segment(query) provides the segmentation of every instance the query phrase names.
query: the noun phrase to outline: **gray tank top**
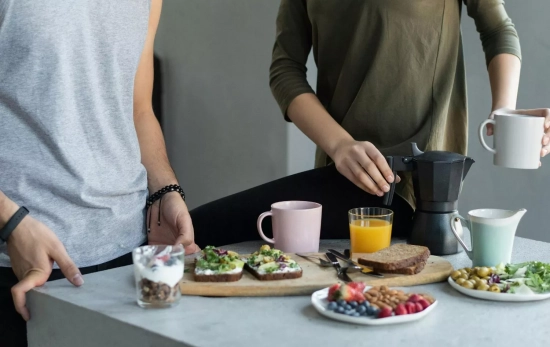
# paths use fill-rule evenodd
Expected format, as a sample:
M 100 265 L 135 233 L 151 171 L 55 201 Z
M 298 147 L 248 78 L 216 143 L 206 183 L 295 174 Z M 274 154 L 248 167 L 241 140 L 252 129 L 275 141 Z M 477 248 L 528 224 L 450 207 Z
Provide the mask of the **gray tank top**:
M 100 264 L 125 254 L 145 241 L 144 210 L 147 188 L 146 172 L 141 163 L 140 150 L 133 120 L 133 83 L 148 28 L 150 0 L 74 0 L 68 1 L 0 0 L 0 189 L 17 204 L 27 206 L 33 217 L 41 221 L 55 232 L 76 264 L 81 267 Z M 10 266 L 5 245 L 0 247 L 0 266 Z

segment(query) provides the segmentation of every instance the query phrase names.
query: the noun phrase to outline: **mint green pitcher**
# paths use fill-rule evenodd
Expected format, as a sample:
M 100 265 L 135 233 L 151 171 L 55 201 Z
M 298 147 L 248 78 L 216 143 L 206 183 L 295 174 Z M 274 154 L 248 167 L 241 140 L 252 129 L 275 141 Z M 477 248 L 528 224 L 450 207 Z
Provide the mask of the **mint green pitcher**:
M 450 221 L 452 231 L 458 241 L 472 261 L 473 267 L 484 266 L 490 267 L 495 266 L 501 263 L 510 263 L 516 230 L 521 219 L 526 212 L 526 209 L 521 209 L 517 211 L 496 209 L 479 209 L 468 212 L 468 220 L 458 214 L 451 216 Z M 455 223 L 462 220 L 467 226 L 471 236 L 471 249 L 468 249 L 455 227 Z

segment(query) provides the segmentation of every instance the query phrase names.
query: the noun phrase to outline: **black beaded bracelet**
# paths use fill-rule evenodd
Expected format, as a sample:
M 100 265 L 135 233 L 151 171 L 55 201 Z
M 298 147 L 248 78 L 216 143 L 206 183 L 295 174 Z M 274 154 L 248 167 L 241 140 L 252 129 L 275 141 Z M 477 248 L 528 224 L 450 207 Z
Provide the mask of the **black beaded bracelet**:
M 158 199 L 159 201 L 159 211 L 157 223 L 159 227 L 161 225 L 160 221 L 161 217 L 161 209 L 162 199 L 164 195 L 171 192 L 175 192 L 179 193 L 183 200 L 185 201 L 185 195 L 183 189 L 178 185 L 173 184 L 166 186 L 153 194 L 146 200 L 146 207 L 149 211 L 147 230 L 148 234 L 150 232 L 151 214 L 151 209 L 149 209 Z

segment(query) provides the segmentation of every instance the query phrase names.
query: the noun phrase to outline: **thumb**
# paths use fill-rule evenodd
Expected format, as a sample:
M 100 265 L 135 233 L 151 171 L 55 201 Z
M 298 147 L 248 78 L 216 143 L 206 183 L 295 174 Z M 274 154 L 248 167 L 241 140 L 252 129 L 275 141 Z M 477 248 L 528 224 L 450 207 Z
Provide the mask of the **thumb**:
M 175 242 L 176 245 L 181 244 L 184 246 L 188 246 L 192 244 L 194 239 L 194 232 L 192 222 L 189 214 L 183 213 L 178 215 L 177 220 L 176 226 L 177 226 L 176 231 L 178 236 Z
M 13 286 L 11 290 L 14 304 L 16 310 L 22 317 L 27 322 L 30 318 L 30 313 L 26 305 L 26 293 L 32 289 L 36 287 L 41 286 L 46 282 L 48 278 L 48 274 L 45 273 L 38 270 L 32 270 L 27 273 L 23 279 L 14 286 Z
M 58 265 L 61 271 L 67 279 L 70 282 L 77 287 L 83 285 L 84 281 L 79 269 L 78 268 L 71 259 L 63 246 L 58 247 L 56 253 L 52 254 L 51 257 Z

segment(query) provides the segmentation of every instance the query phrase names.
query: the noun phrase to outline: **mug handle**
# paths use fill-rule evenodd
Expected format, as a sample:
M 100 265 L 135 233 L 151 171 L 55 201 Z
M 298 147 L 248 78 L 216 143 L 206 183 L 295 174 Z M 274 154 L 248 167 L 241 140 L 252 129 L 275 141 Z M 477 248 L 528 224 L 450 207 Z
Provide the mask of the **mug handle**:
M 472 259 L 473 254 L 472 250 L 468 249 L 468 248 L 462 239 L 458 234 L 457 230 L 455 228 L 455 222 L 459 221 L 463 221 L 468 226 L 468 230 L 470 233 L 470 237 L 471 235 L 471 225 L 469 221 L 463 217 L 458 214 L 456 214 L 451 216 L 450 221 L 451 230 L 457 239 L 460 244 L 463 248 L 470 259 Z
M 487 124 L 493 124 L 493 127 L 496 123 L 495 120 L 491 119 L 487 119 L 480 125 L 479 130 L 479 139 L 483 147 L 490 152 L 494 154 L 496 154 L 496 150 L 488 145 L 485 141 L 483 133 Z
M 264 234 L 262 228 L 262 223 L 263 219 L 269 216 L 272 216 L 272 212 L 270 211 L 269 211 L 261 214 L 258 218 L 257 222 L 257 226 L 258 232 L 262 239 L 267 242 L 272 244 L 276 243 L 274 239 L 267 238 Z

